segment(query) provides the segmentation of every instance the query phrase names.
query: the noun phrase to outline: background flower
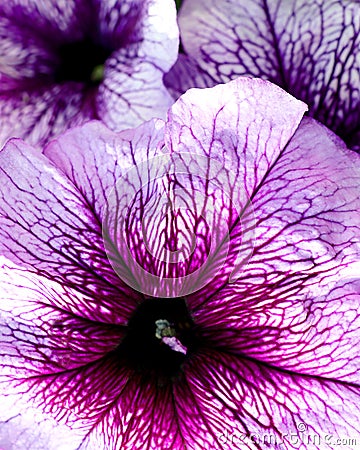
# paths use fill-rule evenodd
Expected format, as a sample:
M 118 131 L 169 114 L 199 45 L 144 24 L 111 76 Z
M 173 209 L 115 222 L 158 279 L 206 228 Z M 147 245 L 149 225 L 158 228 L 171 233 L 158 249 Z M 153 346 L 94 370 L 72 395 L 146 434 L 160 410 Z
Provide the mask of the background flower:
M 340 139 L 310 118 L 301 119 L 306 107 L 273 84 L 260 80 L 242 78 L 209 90 L 190 90 L 171 108 L 167 121 L 151 121 L 135 129 L 115 134 L 96 121 L 68 132 L 48 145 L 42 155 L 20 140 L 10 140 L 1 153 L 0 251 L 4 258 L 0 274 L 1 338 L 1 446 L 52 449 L 184 449 L 204 450 L 244 448 L 244 444 L 230 435 L 271 433 L 278 438 L 305 428 L 308 435 L 330 433 L 339 438 L 359 438 L 359 278 L 359 155 L 347 150 Z M 150 298 L 142 292 L 142 272 L 131 271 L 140 289 L 134 290 L 116 275 L 106 256 L 111 241 L 113 255 L 124 258 L 123 271 L 128 267 L 126 244 L 136 262 L 162 282 L 173 277 L 186 289 L 186 274 L 195 271 L 208 282 L 196 292 L 185 293 L 185 298 Z M 255 231 L 251 258 L 245 267 L 240 256 L 249 250 L 245 237 L 248 227 Z M 286 438 L 281 448 L 317 449 L 323 444 L 293 443 Z M 125 209 L 126 243 L 121 232 L 123 223 L 110 224 Z M 208 175 L 199 177 L 198 164 L 206 158 Z M 163 265 L 164 248 L 178 258 Z M 246 441 L 245 448 L 266 448 L 265 444 Z M 240 181 L 244 196 L 240 196 L 234 184 Z M 215 242 L 218 251 L 213 254 L 208 240 Z M 239 213 L 234 207 L 247 197 Z M 121 263 L 114 258 L 113 267 L 121 270 Z M 169 169 L 163 174 L 162 155 Z M 113 197 L 119 210 L 112 214 Z M 102 223 L 108 240 L 104 245 Z M 190 247 L 189 258 L 182 258 Z
M 0 146 L 9 137 L 21 137 L 33 144 L 41 145 L 51 137 L 70 127 L 90 119 L 99 118 L 114 130 L 129 128 L 153 117 L 164 117 L 172 101 L 162 81 L 163 75 L 174 63 L 177 55 L 178 37 L 175 6 L 173 0 L 128 0 L 124 1 L 50 0 L 39 2 L 18 0 L 0 1 Z
M 358 1 L 324 0 L 286 0 L 245 2 L 240 0 L 184 0 L 179 13 L 179 22 L 182 44 L 186 55 L 180 55 L 179 61 L 166 79 L 169 86 L 173 88 L 176 96 L 192 87 L 209 87 L 222 82 L 226 82 L 241 75 L 260 77 L 269 80 L 309 105 L 309 113 L 343 138 L 350 147 L 360 149 L 360 6 Z

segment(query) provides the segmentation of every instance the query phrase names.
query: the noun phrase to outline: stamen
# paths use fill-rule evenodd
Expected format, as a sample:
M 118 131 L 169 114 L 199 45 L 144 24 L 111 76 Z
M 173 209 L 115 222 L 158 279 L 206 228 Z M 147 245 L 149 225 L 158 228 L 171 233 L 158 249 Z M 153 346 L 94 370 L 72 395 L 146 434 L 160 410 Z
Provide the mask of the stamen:
M 160 339 L 164 344 L 168 346 L 171 350 L 182 353 L 185 355 L 187 354 L 187 349 L 179 340 L 176 336 L 176 331 L 174 325 L 169 322 L 168 320 L 164 319 L 160 319 L 155 321 L 156 329 L 155 334 L 156 338 Z
M 155 321 L 156 328 L 155 335 L 158 339 L 162 339 L 162 338 L 167 336 L 168 337 L 176 336 L 176 332 L 174 326 L 170 324 L 169 320 L 164 319 L 160 319 Z
M 171 350 L 182 353 L 185 355 L 187 354 L 187 348 L 184 346 L 182 344 L 176 337 L 164 337 L 162 338 L 162 342 L 163 342 L 171 348 Z

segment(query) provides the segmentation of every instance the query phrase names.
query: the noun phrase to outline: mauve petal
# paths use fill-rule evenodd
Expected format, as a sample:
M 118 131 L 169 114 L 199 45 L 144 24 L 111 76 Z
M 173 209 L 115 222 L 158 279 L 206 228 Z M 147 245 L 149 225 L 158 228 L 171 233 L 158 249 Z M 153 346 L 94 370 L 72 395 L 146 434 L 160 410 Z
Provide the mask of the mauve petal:
M 11 140 L 0 153 L 0 178 L 2 187 L 0 209 L 0 247 L 3 255 L 18 264 L 43 275 L 66 286 L 71 286 L 79 292 L 93 297 L 104 309 L 120 311 L 122 317 L 136 306 L 136 296 L 114 273 L 106 256 L 102 237 L 101 222 L 83 196 L 70 181 L 43 156 L 38 154 L 32 147 L 19 140 Z
M 138 57 L 142 57 L 154 65 L 158 66 L 163 73 L 169 70 L 175 62 L 178 56 L 179 34 L 177 23 L 176 9 L 173 0 L 147 0 L 143 3 L 147 6 L 143 13 L 142 32 L 144 37 L 138 48 Z
M 279 289 L 273 289 L 272 297 L 268 301 L 259 295 L 258 302 L 240 300 L 238 308 L 227 307 L 233 315 L 231 322 L 235 322 L 238 316 L 237 325 L 227 324 L 221 311 L 219 313 L 219 325 L 204 326 L 202 335 L 217 348 L 260 361 L 266 364 L 299 374 L 314 376 L 351 383 L 360 383 L 359 356 L 360 340 L 359 336 L 360 320 L 359 294 L 360 290 L 360 279 L 341 281 L 329 291 L 321 295 L 305 298 L 300 290 L 293 295 L 289 294 L 281 299 Z
M 119 276 L 133 287 L 131 280 L 137 280 L 138 272 L 136 262 L 134 267 L 134 256 L 133 246 L 136 250 L 139 245 L 134 240 L 133 227 L 124 229 L 119 227 L 118 215 L 124 214 L 127 218 L 129 207 L 140 190 L 141 193 L 143 181 L 137 167 L 152 165 L 146 162 L 158 154 L 163 155 L 161 151 L 164 144 L 164 123 L 160 120 L 153 120 L 134 129 L 116 133 L 108 129 L 100 122 L 92 122 L 69 131 L 51 143 L 45 148 L 44 153 L 77 187 L 81 191 L 103 227 L 103 234 L 107 251 L 111 259 L 116 251 L 114 266 Z M 131 240 L 130 253 L 126 244 L 127 240 Z M 141 214 L 146 206 L 141 204 L 139 209 Z M 147 256 L 145 252 L 141 260 Z M 159 238 L 157 233 L 155 239 Z
M 116 271 L 120 277 L 135 289 L 144 293 L 148 296 L 166 297 L 171 296 L 172 291 L 167 286 L 167 278 L 171 286 L 179 284 L 173 279 L 180 275 L 176 257 L 173 265 L 171 258 L 173 250 L 171 246 L 176 246 L 179 241 L 187 247 L 183 249 L 181 245 L 180 253 L 188 248 L 186 237 L 182 239 L 183 235 L 181 230 L 174 238 L 173 229 L 180 230 L 177 226 L 180 222 L 186 236 L 187 232 L 183 217 L 173 217 L 173 211 L 169 205 L 169 197 L 173 185 L 172 179 L 172 161 L 170 155 L 159 152 L 154 157 L 137 164 L 120 178 L 109 198 L 103 224 L 103 233 L 109 257 Z
M 360 392 L 358 386 L 324 379 L 298 375 L 289 371 L 279 370 L 268 365 L 257 363 L 249 359 L 213 350 L 207 350 L 197 356 L 186 369 L 186 381 L 174 392 L 180 417 L 186 412 L 186 421 L 180 422 L 184 436 L 194 443 L 193 450 L 205 449 L 210 450 L 225 448 L 230 449 L 237 448 L 256 449 L 267 448 L 266 442 L 258 440 L 256 445 L 250 438 L 253 434 L 260 440 L 266 433 L 279 439 L 277 447 L 273 444 L 272 448 L 312 450 L 324 448 L 326 436 L 331 433 L 333 442 L 338 438 L 359 440 L 359 417 L 357 413 L 357 405 L 360 399 Z M 321 436 L 321 444 L 306 440 L 315 435 Z M 228 434 L 237 437 L 233 442 L 225 439 Z M 290 440 L 293 432 L 298 438 L 297 444 Z M 280 446 L 282 435 L 286 434 L 285 442 Z M 239 438 L 245 435 L 245 443 Z M 186 390 L 180 388 L 187 384 Z M 351 445 L 344 447 L 351 449 Z M 190 420 L 192 427 L 188 426 Z
M 210 76 L 220 82 L 225 82 L 241 75 L 255 76 L 270 80 L 287 90 L 291 94 L 309 104 L 310 114 L 322 122 L 350 143 L 359 131 L 360 117 L 360 21 L 360 6 L 357 1 L 323 0 L 316 2 L 310 0 L 298 1 L 278 0 L 274 2 L 253 1 L 244 3 L 237 0 L 185 0 L 179 15 L 179 21 L 184 48 Z
M 211 78 L 209 74 L 198 66 L 195 59 L 183 54 L 179 54 L 177 61 L 167 74 L 164 77 L 164 82 L 169 91 L 172 95 L 174 99 L 178 99 L 181 95 L 189 89 L 194 87 L 201 88 L 207 88 L 215 86 L 217 82 Z
M 42 153 L 51 160 L 82 193 L 100 221 L 104 220 L 104 210 L 107 205 L 109 195 L 123 175 L 136 165 L 152 157 L 164 146 L 164 123 L 160 120 L 155 120 L 142 124 L 137 128 L 117 133 L 113 132 L 99 121 L 93 121 L 68 131 L 49 143 Z
M 88 92 L 81 83 L 68 83 L 60 85 L 46 84 L 40 88 L 35 86 L 18 90 L 15 86 L 11 91 L 0 93 L 0 146 L 2 147 L 9 137 L 19 137 L 34 145 L 41 146 L 54 136 L 59 135 L 70 127 L 75 126 L 87 120 L 97 118 L 95 102 L 96 91 Z
M 86 0 L 71 0 L 64 2 L 57 0 L 46 0 L 41 2 L 31 1 L 11 1 L 0 4 L 0 67 L 1 91 L 7 91 L 13 89 L 19 91 L 35 85 L 41 90 L 41 86 L 52 81 L 55 68 L 59 62 L 58 49 L 61 44 L 80 40 L 89 34 L 98 39 L 98 27 L 96 23 L 98 15 L 98 6 L 93 5 Z
M 166 113 L 173 102 L 172 98 L 163 83 L 163 76 L 175 62 L 177 57 L 179 37 L 176 19 L 176 10 L 174 2 L 170 0 L 145 0 L 140 21 L 132 32 L 131 42 L 114 52 L 106 64 L 104 81 L 99 88 L 97 99 L 97 108 L 99 116 L 111 129 L 120 130 L 136 126 L 147 120 L 156 117 L 165 119 Z
M 217 160 L 224 164 L 227 169 L 240 174 L 246 194 L 250 196 L 258 186 L 264 176 L 277 159 L 280 153 L 296 130 L 307 107 L 276 86 L 263 80 L 240 77 L 234 81 L 208 89 L 192 89 L 182 96 L 172 107 L 169 112 L 165 132 L 165 143 L 172 152 L 188 152 Z
M 107 427 L 109 434 L 105 448 L 131 450 L 138 448 L 142 448 L 150 450 L 182 450 L 186 444 L 180 433 L 177 417 L 174 413 L 174 401 L 171 383 L 162 385 L 161 381 L 147 377 L 133 376 L 128 382 L 126 387 L 117 400 L 117 405 L 112 408 L 105 420 L 103 428 Z
M 88 440 L 99 443 L 86 448 L 116 448 L 116 441 L 106 437 L 110 427 L 114 430 L 114 421 L 118 434 L 122 434 L 123 404 L 117 404 L 119 396 L 128 384 L 131 376 L 111 354 L 122 338 L 123 328 L 108 325 L 89 319 L 83 319 L 86 305 L 82 304 L 78 294 L 69 291 L 58 284 L 38 277 L 5 262 L 0 273 L 0 294 L 1 298 L 0 317 L 1 348 L 0 367 L 0 394 L 2 405 L 11 404 L 10 409 L 0 411 L 0 440 L 16 445 L 19 440 L 16 429 L 20 430 L 25 442 L 32 438 L 39 439 L 38 446 L 17 448 L 65 449 L 85 448 L 80 445 Z M 44 424 L 52 418 L 56 418 L 56 427 L 49 422 L 47 430 L 54 426 L 54 434 L 47 440 L 39 433 L 45 428 L 37 426 L 37 420 Z M 65 431 L 66 435 L 59 438 L 59 429 Z M 5 430 L 2 422 L 9 425 L 12 430 Z M 35 429 L 28 435 L 27 426 Z M 65 441 L 64 447 L 59 447 L 61 441 Z
M 2 259 L 0 275 L 0 354 L 0 395 L 2 407 L 0 411 L 0 443 L 4 449 L 16 448 L 45 450 L 76 449 L 80 443 L 84 433 L 71 431 L 70 423 L 67 427 L 61 417 L 67 416 L 69 407 L 66 397 L 71 391 L 57 387 L 51 382 L 67 378 L 69 388 L 79 367 L 86 367 L 99 360 L 116 347 L 122 336 L 122 328 L 98 322 L 106 319 L 105 312 L 99 313 L 101 306 L 93 303 L 94 299 L 84 297 L 54 282 L 41 278 Z M 57 424 L 51 418 L 51 411 L 58 412 L 60 419 Z M 56 404 L 56 387 L 64 403 Z M 48 402 L 43 395 L 47 386 Z M 117 320 L 109 315 L 108 319 Z
M 209 177 L 208 159 L 203 160 L 188 154 L 176 162 L 168 153 L 163 153 L 164 126 L 163 122 L 154 120 L 135 129 L 116 134 L 98 122 L 93 122 L 68 132 L 49 144 L 44 152 L 84 195 L 90 208 L 103 223 L 109 252 L 115 243 L 116 255 L 120 262 L 116 267 L 118 274 L 135 288 L 142 287 L 151 288 L 141 267 L 148 273 L 157 277 L 160 285 L 165 285 L 159 278 L 165 272 L 172 278 L 194 272 L 209 255 L 203 219 L 204 215 L 213 221 L 213 229 L 219 231 L 216 236 L 212 233 L 212 246 L 219 247 L 227 230 L 223 223 L 232 223 L 234 214 L 228 200 L 220 189 L 218 194 L 214 188 L 205 187 L 201 179 L 195 188 L 198 201 L 194 202 L 194 186 L 190 169 L 200 176 L 201 172 Z M 184 247 L 182 251 L 189 252 L 193 234 L 198 236 L 196 255 L 177 267 L 161 260 L 166 241 L 170 244 L 172 237 L 167 223 L 163 218 L 172 184 L 158 184 L 159 178 L 172 174 L 176 163 L 175 169 L 180 165 L 182 172 L 178 177 L 183 189 L 175 191 L 173 203 L 183 208 L 191 204 L 192 210 L 172 218 L 177 224 L 177 240 Z M 228 186 L 227 191 L 235 190 L 234 174 L 228 174 L 219 162 L 220 169 L 215 166 L 212 160 L 211 168 L 218 184 L 222 182 L 222 187 Z M 157 196 L 163 195 L 165 199 L 165 210 L 160 210 L 159 205 L 148 192 L 157 192 Z M 129 217 L 135 213 L 134 220 L 123 229 L 119 225 L 122 216 Z M 219 199 L 224 205 L 220 212 L 214 204 Z M 203 286 L 211 275 L 211 271 L 201 280 Z M 138 281 L 134 286 L 128 278 L 129 274 Z M 145 292 L 154 295 L 155 291 Z M 173 214 L 174 208 L 167 212 Z M 175 285 L 179 286 L 179 282 L 175 280 Z M 211 216 L 213 209 L 216 215 Z
M 201 292 L 189 300 L 197 323 L 207 328 L 210 336 L 219 331 L 227 345 L 237 351 L 281 367 L 301 373 L 326 376 L 351 381 L 359 380 L 356 360 L 359 347 L 357 324 L 359 293 L 358 275 L 360 263 L 360 198 L 359 194 L 360 174 L 360 157 L 346 149 L 342 142 L 332 133 L 312 119 L 304 118 L 297 132 L 262 182 L 252 201 L 255 218 L 256 243 L 249 264 L 236 274 L 232 283 L 219 286 L 212 297 L 203 302 Z M 257 349 L 246 343 L 255 338 Z M 339 349 L 343 352 L 345 360 L 339 357 Z M 335 327 L 333 320 L 339 321 L 340 327 Z M 348 345 L 351 340 L 353 348 Z
M 101 37 L 102 42 L 107 44 L 112 48 L 118 48 L 131 42 L 135 42 L 139 40 L 139 34 L 141 32 L 143 17 L 149 0 L 142 1 L 140 0 L 94 0 L 94 4 L 96 8 L 96 15 L 98 32 Z
M 17 403 L 14 403 L 14 399 L 11 395 L 5 398 L 1 397 L 2 407 L 0 413 L 0 445 L 3 450 L 11 450 L 16 449 L 23 450 L 76 450 L 82 438 L 67 426 L 57 424 L 55 420 L 42 416 L 37 409 L 28 409 L 25 411 L 21 411 Z
M 103 223 L 104 227 L 103 231 L 109 256 L 120 277 L 135 289 L 144 292 L 147 296 L 168 297 L 186 296 L 211 282 L 220 269 L 226 272 L 229 278 L 234 264 L 228 262 L 227 254 L 231 251 L 233 261 L 237 256 L 236 250 L 244 241 L 233 240 L 229 245 L 228 233 L 233 227 L 236 234 L 242 226 L 237 224 L 241 211 L 246 205 L 248 200 L 243 194 L 242 184 L 237 182 L 237 174 L 232 173 L 216 160 L 193 154 L 160 152 L 153 152 L 154 157 L 137 164 L 134 168 L 125 172 L 108 199 L 108 206 Z

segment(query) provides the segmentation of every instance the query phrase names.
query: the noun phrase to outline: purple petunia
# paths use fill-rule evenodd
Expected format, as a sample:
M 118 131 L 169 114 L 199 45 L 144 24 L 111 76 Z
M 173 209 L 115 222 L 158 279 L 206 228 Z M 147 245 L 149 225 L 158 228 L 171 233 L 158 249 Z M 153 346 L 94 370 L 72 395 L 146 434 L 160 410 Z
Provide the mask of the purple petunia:
M 182 42 L 186 55 L 180 55 L 179 60 L 167 77 L 167 82 L 177 96 L 191 87 L 210 87 L 244 75 L 266 79 L 278 85 L 297 98 L 309 105 L 309 114 L 338 134 L 352 148 L 360 150 L 360 2 L 352 0 L 256 0 L 252 1 L 232 0 L 185 0 L 178 15 Z
M 154 117 L 164 118 L 172 100 L 163 83 L 163 76 L 176 60 L 178 48 L 178 32 L 175 6 L 173 0 L 116 0 L 112 1 L 66 0 L 27 1 L 21 0 L 1 0 L 0 8 L 0 146 L 10 137 L 20 137 L 32 144 L 40 145 L 67 129 L 91 119 L 99 119 L 112 129 L 121 130 L 138 125 Z
M 359 439 L 359 330 L 360 156 L 346 149 L 342 141 L 312 118 L 302 118 L 307 106 L 265 80 L 241 78 L 210 89 L 188 91 L 171 108 L 166 122 L 154 120 L 117 134 L 95 121 L 69 131 L 50 143 L 41 154 L 19 138 L 9 141 L 0 154 L 0 251 L 3 256 L 0 277 L 0 337 L 1 355 L 0 384 L 0 446 L 5 449 L 172 450 L 262 449 L 270 438 L 274 449 L 333 449 L 336 440 Z

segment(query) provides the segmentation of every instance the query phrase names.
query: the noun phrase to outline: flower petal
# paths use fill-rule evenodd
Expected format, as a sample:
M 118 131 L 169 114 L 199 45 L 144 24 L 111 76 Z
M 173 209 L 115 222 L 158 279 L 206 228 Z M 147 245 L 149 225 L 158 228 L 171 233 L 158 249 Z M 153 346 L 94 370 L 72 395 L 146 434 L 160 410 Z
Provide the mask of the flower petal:
M 111 58 L 107 61 L 105 69 L 105 78 L 99 89 L 97 100 L 97 106 L 99 117 L 112 129 L 121 130 L 139 125 L 144 121 L 155 117 L 164 119 L 167 111 L 173 102 L 172 98 L 163 83 L 163 76 L 176 61 L 178 48 L 179 37 L 176 19 L 176 10 L 174 2 L 170 0 L 147 0 L 141 3 L 143 8 L 139 22 L 132 32 L 131 41 L 114 52 Z M 128 2 L 130 8 L 133 2 Z
M 7 92 L 0 93 L 0 147 L 11 137 L 21 137 L 29 143 L 41 147 L 51 138 L 80 123 L 97 117 L 95 106 L 95 92 L 91 93 L 87 92 L 83 85 L 76 83 L 70 83 L 59 85 L 44 83 L 43 87 L 32 86 L 24 89 L 17 87 Z
M 13 23 L 8 18 L 3 16 L 0 8 L 0 57 L 1 91 L 11 86 L 11 81 L 14 86 L 17 80 L 23 80 L 32 77 L 44 75 L 51 73 L 51 67 L 54 63 L 54 56 L 51 51 L 51 47 L 47 47 L 42 39 L 30 30 L 19 23 Z
M 49 143 L 43 152 L 46 157 L 50 159 L 83 194 L 101 222 L 104 218 L 104 210 L 109 196 L 121 177 L 133 167 L 145 160 L 154 156 L 158 150 L 164 146 L 164 123 L 160 120 L 153 120 L 134 129 L 118 133 L 113 132 L 99 121 L 93 121 L 70 130 Z
M 76 450 L 81 439 L 73 430 L 66 426 L 57 424 L 53 419 L 46 418 L 35 409 L 29 409 L 25 411 L 21 411 L 12 396 L 5 397 L 1 396 L 2 408 L 0 412 L 0 442 L 1 448 L 5 450 L 14 449 L 59 450 Z
M 41 2 L 18 0 L 11 0 L 0 5 L 0 69 L 1 93 L 14 90 L 11 94 L 16 95 L 16 91 L 36 86 L 40 88 L 51 81 L 56 66 L 59 62 L 58 47 L 64 43 L 79 40 L 88 33 L 87 29 L 93 26 L 93 16 L 97 17 L 96 11 L 87 0 L 70 0 L 65 3 L 58 0 L 45 0 Z
M 275 448 L 312 450 L 325 448 L 325 444 L 334 444 L 338 438 L 348 448 L 359 439 L 359 419 L 356 412 L 360 394 L 358 386 L 324 379 L 298 375 L 291 372 L 277 370 L 265 364 L 257 363 L 249 359 L 208 349 L 196 357 L 186 371 L 186 382 L 177 389 L 175 395 L 178 406 L 178 414 L 182 419 L 186 411 L 186 421 L 180 422 L 185 438 L 194 443 L 194 450 L 207 449 L 257 449 L 266 448 L 270 444 Z M 192 427 L 188 426 L 190 416 Z M 186 390 L 180 388 L 187 385 Z
M 228 250 L 223 244 L 228 242 L 229 230 L 236 248 L 243 239 L 235 239 L 234 235 L 241 232 L 237 223 L 249 200 L 249 195 L 273 163 L 295 130 L 306 107 L 275 86 L 261 80 L 252 80 L 244 78 L 210 90 L 194 90 L 185 95 L 172 107 L 165 130 L 165 138 L 171 153 L 152 152 L 155 157 L 135 166 L 120 178 L 108 201 L 109 207 L 105 216 L 104 227 L 109 257 L 120 277 L 133 287 L 149 296 L 166 297 L 186 296 L 208 284 L 218 271 L 223 268 L 222 277 L 230 275 L 236 255 L 236 249 L 232 247 L 232 263 L 224 266 Z M 137 159 L 136 152 L 132 151 L 134 164 Z M 270 108 L 268 99 L 277 106 Z
M 216 161 L 193 154 L 173 154 L 165 153 L 139 164 L 127 172 L 109 198 L 109 206 L 104 223 L 104 239 L 108 242 L 109 257 L 120 276 L 135 289 L 139 290 L 148 296 L 163 297 L 178 297 L 188 295 L 208 283 L 226 260 L 229 227 L 237 220 L 238 212 L 231 202 L 236 201 L 240 206 L 246 204 L 246 199 L 241 198 L 241 190 L 237 191 L 234 177 Z M 224 195 L 224 186 L 228 187 L 229 196 Z M 115 242 L 115 253 L 110 250 Z
M 162 150 L 164 142 L 163 122 L 152 121 L 132 130 L 116 134 L 97 122 L 90 123 L 66 133 L 48 145 L 44 152 L 83 194 L 95 215 L 103 221 L 103 232 L 109 256 L 119 276 L 134 288 L 148 295 L 155 295 L 154 288 L 161 289 L 162 296 L 168 296 L 167 283 L 161 276 L 166 273 L 170 283 L 179 288 L 183 286 L 177 279 L 193 273 L 192 282 L 208 283 L 211 263 L 204 277 L 194 273 L 206 258 L 211 259 L 208 250 L 216 251 L 225 236 L 228 228 L 222 223 L 232 222 L 234 214 L 228 198 L 224 197 L 222 189 L 218 189 L 220 184 L 228 186 L 228 192 L 235 191 L 234 182 L 235 175 L 229 173 L 216 161 L 189 154 L 177 156 L 177 160 Z M 182 187 L 178 186 L 173 193 L 173 209 L 166 209 L 174 181 L 162 184 L 161 180 L 165 175 L 168 179 L 174 173 Z M 174 245 L 172 229 L 168 222 L 163 220 L 163 214 L 172 216 L 173 225 L 177 230 L 177 243 L 183 248 L 173 251 L 165 245 Z M 212 235 L 212 242 L 208 244 L 205 229 L 204 214 L 218 233 Z M 204 188 L 204 180 L 198 180 L 194 187 L 194 170 L 197 177 L 215 177 L 215 186 Z M 192 258 L 183 262 L 182 254 L 190 252 L 195 234 L 197 242 Z M 135 214 L 124 228 L 118 224 Z M 215 257 L 215 269 L 222 260 L 219 254 Z M 159 205 L 159 194 L 164 198 L 163 210 Z M 177 204 L 184 214 L 177 214 L 174 208 Z M 214 208 L 217 200 L 221 201 L 223 208 Z M 190 280 L 186 280 L 186 285 L 195 290 Z M 147 277 L 155 276 L 155 286 Z M 174 260 L 163 259 L 164 252 Z M 157 192 L 156 196 L 149 196 L 149 192 Z M 232 194 L 233 199 L 237 198 L 239 194 Z M 111 254 L 115 247 L 116 255 Z
M 124 369 L 116 365 L 116 361 L 109 361 L 105 360 L 92 363 L 80 369 L 74 369 L 57 373 L 42 375 L 17 374 L 12 380 L 4 379 L 0 388 L 1 398 L 15 402 L 18 416 L 25 417 L 34 414 L 33 423 L 28 419 L 29 425 L 36 426 L 36 419 L 43 423 L 51 417 L 55 418 L 56 422 L 54 428 L 58 432 L 47 439 L 51 444 L 51 448 L 58 449 L 57 437 L 61 428 L 67 431 L 68 442 L 64 449 L 86 449 L 107 448 L 115 450 L 124 429 L 124 418 L 117 402 L 129 382 L 129 373 Z M 32 434 L 35 438 L 40 433 L 36 427 Z M 24 434 L 24 423 L 20 422 L 19 427 Z M 5 411 L 0 415 L 6 417 Z
M 101 231 L 101 222 L 82 195 L 80 191 L 53 166 L 48 159 L 38 153 L 27 144 L 19 140 L 11 140 L 0 153 L 1 168 L 0 173 L 0 180 L 2 187 L 0 209 L 0 247 L 2 255 L 19 265 L 45 276 L 66 286 L 70 286 L 83 294 L 92 296 L 104 308 L 122 309 L 121 318 L 136 306 L 136 298 L 114 273 L 106 256 Z
M 116 349 L 123 336 L 124 328 L 82 318 L 82 311 L 78 314 L 76 307 L 81 307 L 78 294 L 69 292 L 59 284 L 39 278 L 13 266 L 4 264 L 0 273 L 1 302 L 0 317 L 1 344 L 0 371 L 0 397 L 2 402 L 12 401 L 13 405 L 10 416 L 7 411 L 0 411 L 0 420 L 15 424 L 24 434 L 25 418 L 30 426 L 37 420 L 28 417 L 35 409 L 36 415 L 43 423 L 55 417 L 57 423 L 57 430 L 63 426 L 71 440 L 67 448 L 94 449 L 98 448 L 117 449 L 130 449 L 141 443 L 149 449 L 181 449 L 182 442 L 173 409 L 170 385 L 164 386 L 160 393 L 156 385 L 157 381 L 137 376 L 126 369 L 116 353 Z M 50 437 L 44 448 L 54 448 L 57 433 Z M 13 422 L 16 417 L 24 418 L 19 423 Z M 66 300 L 74 303 L 75 308 L 70 308 Z M 40 430 L 35 430 L 32 435 L 36 437 Z M 1 427 L 0 440 L 5 435 Z M 13 444 L 17 438 L 12 435 Z
M 359 383 L 360 378 L 359 363 L 359 351 L 360 345 L 359 334 L 360 320 L 359 295 L 360 279 L 341 281 L 324 295 L 299 300 L 299 291 L 280 300 L 278 290 L 274 289 L 273 296 L 267 301 L 259 295 L 258 302 L 240 300 L 241 308 L 227 307 L 234 314 L 230 322 L 235 322 L 236 316 L 240 315 L 239 325 L 230 325 L 220 312 L 219 325 L 209 325 L 203 331 L 203 336 L 219 348 L 239 355 L 243 355 L 268 365 L 304 375 L 316 376 L 328 379 L 351 383 Z
M 179 54 L 177 61 L 167 74 L 165 74 L 164 79 L 165 86 L 167 87 L 175 100 L 179 98 L 181 94 L 194 87 L 201 88 L 208 88 L 217 85 L 216 81 L 211 78 L 209 74 L 198 66 L 195 59 L 193 59 L 188 56 L 183 54 Z
M 84 365 L 99 359 L 118 345 L 124 334 L 124 328 L 121 324 L 121 317 L 106 312 L 105 308 L 100 308 L 91 297 L 86 297 L 73 290 L 45 278 L 35 275 L 8 262 L 2 262 L 0 275 L 1 295 L 1 302 L 2 338 L 1 342 L 3 361 L 1 366 L 3 375 L 6 366 L 12 373 L 42 374 L 59 372 L 65 369 L 70 369 Z M 122 322 L 126 323 L 123 317 Z
M 217 250 L 212 252 L 202 250 L 202 257 L 197 260 L 202 262 L 206 253 L 209 265 L 204 265 L 201 271 L 207 285 L 207 291 L 200 291 L 203 299 L 210 295 L 229 278 L 231 271 L 240 267 L 251 253 L 252 247 L 252 220 L 251 207 L 247 208 L 253 194 L 258 188 L 261 180 L 270 169 L 294 132 L 305 110 L 306 106 L 275 86 L 261 80 L 240 78 L 225 85 L 220 85 L 212 89 L 190 90 L 180 98 L 170 110 L 165 133 L 165 140 L 174 157 L 190 151 L 192 155 L 192 162 L 186 162 L 188 175 L 201 179 L 196 184 L 187 182 L 189 195 L 197 199 L 193 208 L 202 219 L 212 214 L 211 221 L 207 223 L 208 229 L 196 232 L 207 238 L 206 248 L 210 248 L 210 241 Z M 238 257 L 240 251 L 239 246 L 243 247 L 243 254 Z M 192 292 L 201 287 L 197 283 Z M 196 304 L 196 296 L 189 301 Z M 215 200 L 210 209 L 210 199 Z M 203 198 L 199 195 L 196 190 L 201 191 Z M 182 179 L 180 186 L 186 185 Z M 194 226 L 189 221 L 189 229 Z
M 72 385 L 74 373 L 81 367 L 95 362 L 114 349 L 122 337 L 122 327 L 106 324 L 106 321 L 117 321 L 113 314 L 106 315 L 103 307 L 100 315 L 101 304 L 95 305 L 93 299 L 85 297 L 57 283 L 32 274 L 28 271 L 15 266 L 2 258 L 0 269 L 0 349 L 0 396 L 2 407 L 0 413 L 0 441 L 3 448 L 35 448 L 41 450 L 73 449 L 77 448 L 84 433 L 72 431 L 73 426 L 57 423 L 51 417 L 50 411 L 58 409 L 58 414 L 64 416 L 67 412 L 67 402 L 60 406 L 51 404 L 53 399 L 50 386 L 53 380 L 68 377 L 69 387 Z M 46 384 L 49 388 L 47 401 L 42 390 Z M 70 390 L 59 391 L 65 398 Z
M 231 82 L 208 89 L 198 89 L 190 90 L 179 99 L 170 110 L 165 132 L 165 143 L 172 152 L 189 152 L 217 160 L 224 164 L 226 168 L 235 172 L 239 171 L 243 177 L 243 185 L 247 194 L 251 195 L 265 174 L 276 160 L 280 153 L 295 131 L 306 109 L 306 105 L 292 97 L 276 86 L 263 80 L 242 77 Z
M 310 114 L 325 124 L 343 138 L 350 144 L 359 132 L 360 116 L 360 55 L 359 51 L 360 39 L 360 7 L 358 2 L 334 0 L 322 0 L 315 3 L 310 0 L 300 2 L 284 0 L 273 2 L 256 1 L 244 3 L 234 0 L 185 0 L 179 15 L 179 22 L 185 50 L 210 76 L 219 82 L 225 82 L 241 75 L 260 77 L 272 81 L 309 105 Z
M 208 328 L 210 334 L 220 332 L 225 340 L 234 350 L 286 369 L 308 374 L 326 376 L 349 381 L 359 381 L 356 360 L 360 342 L 356 339 L 359 296 L 358 276 L 360 261 L 359 241 L 360 237 L 360 199 L 358 191 L 360 180 L 360 160 L 357 154 L 350 152 L 336 136 L 310 118 L 304 118 L 299 128 L 288 145 L 282 152 L 275 165 L 264 178 L 252 201 L 256 222 L 256 242 L 251 260 L 235 277 L 232 283 L 218 287 L 213 296 L 205 302 L 201 301 L 201 293 L 191 299 L 197 323 Z M 256 341 L 256 348 L 248 347 L 249 336 Z
M 10 7 L 0 6 L 0 36 L 4 35 L 0 42 L 0 147 L 11 137 L 20 137 L 39 147 L 67 129 L 91 119 L 99 118 L 116 131 L 136 126 L 153 117 L 164 117 L 173 100 L 163 83 L 163 76 L 175 62 L 177 57 L 179 34 L 176 19 L 176 8 L 172 0 L 133 0 L 126 2 L 96 2 L 90 6 L 87 1 L 69 2 L 43 2 L 40 6 L 32 2 L 10 3 Z M 85 37 L 93 39 L 113 52 L 104 65 L 104 80 L 97 86 L 84 82 L 65 81 L 57 82 L 55 74 L 60 61 L 59 46 L 79 41 Z

